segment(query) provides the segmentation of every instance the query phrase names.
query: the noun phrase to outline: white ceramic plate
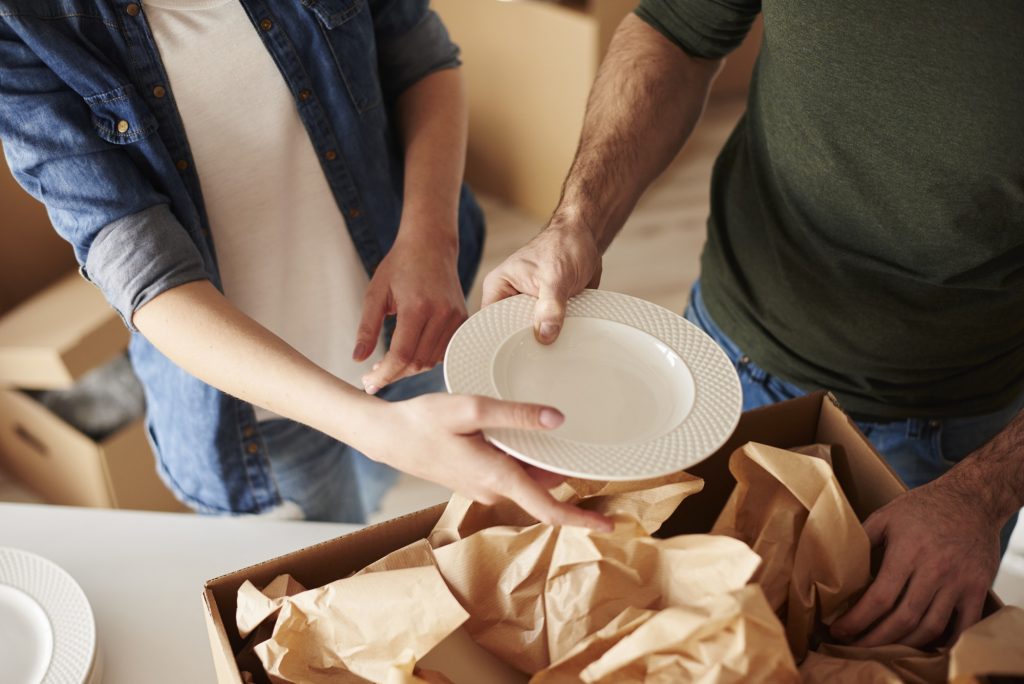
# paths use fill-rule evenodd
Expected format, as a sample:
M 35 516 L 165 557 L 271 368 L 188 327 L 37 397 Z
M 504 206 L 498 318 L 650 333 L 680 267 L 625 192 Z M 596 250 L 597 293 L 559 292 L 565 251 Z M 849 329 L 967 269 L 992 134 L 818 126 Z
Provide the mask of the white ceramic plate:
M 37 555 L 17 549 L 0 547 L 0 660 L 3 669 L 0 680 L 7 684 L 83 684 L 97 681 L 98 672 L 95 623 L 92 611 L 84 592 L 70 575 L 56 564 Z
M 506 299 L 476 313 L 452 336 L 443 367 L 449 392 L 545 404 L 560 409 L 567 419 L 554 431 L 487 429 L 484 434 L 492 443 L 521 460 L 567 476 L 605 480 L 636 480 L 668 474 L 693 466 L 717 450 L 733 432 L 741 412 L 742 396 L 738 376 L 727 356 L 709 336 L 677 314 L 649 302 L 626 295 L 589 289 L 569 301 L 564 327 L 556 343 L 547 347 L 535 341 L 532 328 L 535 299 L 524 294 Z

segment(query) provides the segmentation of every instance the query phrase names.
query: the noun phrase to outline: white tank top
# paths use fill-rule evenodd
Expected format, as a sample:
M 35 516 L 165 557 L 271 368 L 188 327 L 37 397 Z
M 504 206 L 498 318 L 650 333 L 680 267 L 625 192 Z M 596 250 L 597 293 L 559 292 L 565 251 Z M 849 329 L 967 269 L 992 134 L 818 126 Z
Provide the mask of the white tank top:
M 329 372 L 359 387 L 362 376 L 382 355 L 381 344 L 367 362 L 357 364 L 351 358 L 368 279 L 285 82 L 238 0 L 147 0 L 146 15 L 170 81 L 170 90 L 184 123 L 206 207 L 225 294 L 234 305 Z M 256 409 L 259 420 L 277 417 L 268 411 Z

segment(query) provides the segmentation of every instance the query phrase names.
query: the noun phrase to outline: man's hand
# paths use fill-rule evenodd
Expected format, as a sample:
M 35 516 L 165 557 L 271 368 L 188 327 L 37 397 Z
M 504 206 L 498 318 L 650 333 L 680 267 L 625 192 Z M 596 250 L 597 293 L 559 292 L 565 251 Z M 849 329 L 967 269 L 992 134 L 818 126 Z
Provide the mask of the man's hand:
M 483 306 L 520 293 L 538 297 L 534 318 L 535 337 L 543 344 L 551 344 L 557 337 L 564 322 L 566 301 L 587 287 L 598 287 L 601 274 L 601 255 L 592 233 L 586 229 L 573 227 L 556 218 L 532 240 L 509 257 L 485 278 L 483 286 Z
M 384 413 L 368 422 L 387 427 L 366 434 L 370 444 L 359 444 L 361 450 L 405 472 L 441 484 L 481 503 L 491 505 L 503 499 L 511 500 L 539 521 L 550 524 L 583 526 L 602 531 L 612 531 L 612 522 L 598 513 L 584 510 L 555 500 L 546 489 L 560 481 L 559 477 L 535 468 L 527 467 L 489 444 L 479 432 L 486 427 L 543 430 L 558 427 L 565 419 L 557 410 L 537 405 L 506 402 L 488 398 L 462 395 L 428 394 L 410 400 L 393 403 L 380 402 L 375 410 Z
M 920 648 L 943 636 L 955 615 L 952 639 L 980 619 L 986 594 L 994 579 L 1000 562 L 999 532 L 1003 521 L 993 517 L 979 500 L 947 475 L 928 484 L 907 492 L 874 513 L 866 520 L 864 526 L 873 546 L 884 545 L 884 556 L 878 575 L 858 602 L 831 627 L 832 636 L 846 640 L 853 639 L 856 646 L 874 646 L 898 643 Z
M 391 346 L 383 360 L 362 378 L 365 390 L 371 394 L 400 378 L 430 369 L 442 359 L 448 342 L 454 332 L 467 316 L 465 302 L 457 274 L 457 244 L 446 246 L 443 239 L 426 244 L 418 243 L 416 235 L 405 239 L 400 231 L 399 237 L 374 274 L 365 296 L 362 317 L 353 356 L 358 362 L 366 359 L 376 347 L 383 320 L 388 315 L 397 315 L 397 323 Z

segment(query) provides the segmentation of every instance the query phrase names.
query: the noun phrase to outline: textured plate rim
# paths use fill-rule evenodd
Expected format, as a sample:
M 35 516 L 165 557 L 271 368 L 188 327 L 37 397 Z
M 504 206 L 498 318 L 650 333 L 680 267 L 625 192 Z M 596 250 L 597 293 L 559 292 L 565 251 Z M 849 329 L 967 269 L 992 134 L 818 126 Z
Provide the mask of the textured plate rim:
M 98 650 L 95 617 L 87 596 L 76 580 L 63 568 L 54 562 L 42 556 L 22 549 L 10 547 L 0 547 L 0 582 L 24 592 L 40 605 L 50 622 L 54 641 L 50 664 L 41 684 L 79 684 L 90 682 L 97 664 Z M 7 558 L 29 567 L 29 571 L 36 570 L 35 576 L 11 576 L 6 573 L 8 567 Z M 60 597 L 47 595 L 45 584 L 56 582 L 63 591 Z M 72 635 L 84 628 L 88 645 L 75 644 Z M 64 605 L 55 605 L 56 600 L 61 600 Z
M 692 467 L 717 451 L 734 432 L 742 411 L 742 388 L 735 368 L 723 350 L 704 332 L 678 314 L 651 302 L 620 293 L 588 289 L 568 301 L 566 317 L 586 316 L 623 323 L 655 337 L 672 349 L 686 364 L 694 380 L 695 400 L 690 412 L 680 424 L 664 435 L 630 445 L 601 445 L 577 443 L 541 432 L 484 429 L 484 436 L 497 447 L 522 461 L 565 476 L 614 481 L 629 481 L 661 476 Z M 444 377 L 448 391 L 499 398 L 492 381 L 488 381 L 493 354 L 509 335 L 531 326 L 534 296 L 518 295 L 500 301 L 475 313 L 454 334 L 446 350 L 444 361 Z M 686 454 L 674 458 L 671 466 L 629 471 L 613 468 L 588 472 L 560 465 L 552 454 L 554 450 L 571 451 L 578 455 L 585 452 L 613 462 L 618 454 L 645 457 L 660 449 L 679 449 L 680 441 L 689 444 Z M 653 322 L 669 327 L 670 332 L 699 351 L 702 363 L 695 363 L 686 350 L 651 329 Z M 488 342 L 493 343 L 489 353 L 472 353 L 467 348 L 486 326 L 497 327 Z M 720 412 L 728 410 L 729 421 L 720 420 L 709 435 L 701 422 L 709 419 L 709 412 Z M 452 367 L 452 353 L 474 365 L 470 372 L 474 379 L 467 380 L 464 370 Z M 525 442 L 534 453 L 539 447 L 546 458 L 530 455 L 523 447 Z M 692 445 L 695 428 L 704 431 Z M 629 312 L 626 316 L 613 313 L 617 309 Z M 722 382 L 713 381 L 716 374 L 722 376 Z

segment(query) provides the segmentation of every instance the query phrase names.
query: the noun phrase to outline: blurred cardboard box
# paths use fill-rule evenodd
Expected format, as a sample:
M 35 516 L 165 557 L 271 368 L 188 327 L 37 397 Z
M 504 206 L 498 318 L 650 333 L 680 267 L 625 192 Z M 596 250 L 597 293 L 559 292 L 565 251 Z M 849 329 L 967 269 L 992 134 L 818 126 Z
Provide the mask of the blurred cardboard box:
M 727 466 L 733 450 L 752 440 L 784 449 L 814 443 L 835 444 L 832 454 L 834 471 L 852 506 L 861 519 L 905 491 L 904 485 L 829 395 L 819 393 L 745 413 L 729 442 L 689 473 L 704 478 L 704 490 L 687 498 L 656 536 L 709 532 L 736 484 Z M 444 503 L 207 581 L 203 593 L 206 621 L 219 684 L 243 684 L 234 655 L 242 645 L 235 627 L 238 588 L 247 580 L 260 588 L 279 575 L 288 573 L 304 587 L 319 587 L 346 576 L 417 540 L 426 539 L 445 507 Z M 476 644 L 446 640 L 443 657 L 436 653 L 442 646 L 428 654 L 433 669 L 442 669 L 458 683 L 466 681 L 493 681 L 491 672 L 465 672 L 483 662 Z M 1001 605 L 991 594 L 985 613 L 991 613 Z
M 68 388 L 89 372 L 124 354 L 129 334 L 115 311 L 107 304 L 98 289 L 73 272 L 20 304 L 0 318 L 0 402 L 0 465 L 53 504 L 173 511 L 186 510 L 163 485 L 155 470 L 155 462 L 145 434 L 144 418 L 138 415 L 100 439 L 92 439 L 22 390 Z
M 546 218 L 555 207 L 578 142 L 589 91 L 612 35 L 623 18 L 637 6 L 638 0 L 578 0 L 573 2 L 478 0 L 433 0 L 433 5 L 462 49 L 463 71 L 467 85 L 470 115 L 467 180 L 474 188 L 500 198 L 541 218 Z M 761 32 L 759 22 L 741 47 L 730 56 L 712 91 L 712 97 L 736 97 L 745 94 L 760 43 Z
M 14 180 L 6 163 L 0 163 L 0 245 L 0 314 L 4 313 L 26 298 L 65 275 L 76 267 L 72 247 L 56 234 L 50 223 L 44 206 L 27 194 Z

